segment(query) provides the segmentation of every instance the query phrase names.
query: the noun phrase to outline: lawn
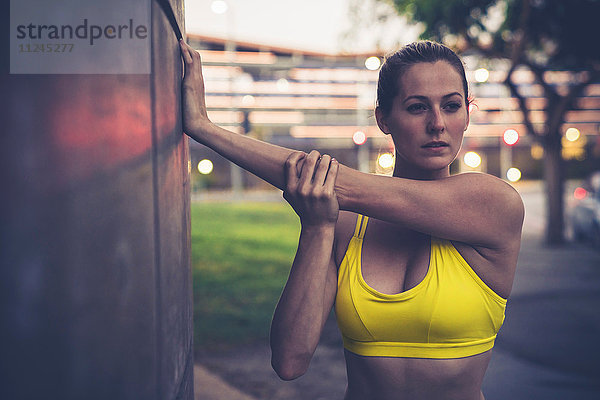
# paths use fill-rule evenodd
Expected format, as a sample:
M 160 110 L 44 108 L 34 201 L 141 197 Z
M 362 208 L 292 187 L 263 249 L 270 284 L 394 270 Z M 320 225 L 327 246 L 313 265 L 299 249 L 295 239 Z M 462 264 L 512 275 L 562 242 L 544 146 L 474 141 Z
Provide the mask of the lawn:
M 191 210 L 192 230 L 191 234 L 194 304 L 194 330 L 196 350 L 227 348 L 252 342 L 267 340 L 271 318 L 277 301 L 287 278 L 295 252 L 300 228 L 299 220 L 287 203 L 212 203 L 192 203 Z

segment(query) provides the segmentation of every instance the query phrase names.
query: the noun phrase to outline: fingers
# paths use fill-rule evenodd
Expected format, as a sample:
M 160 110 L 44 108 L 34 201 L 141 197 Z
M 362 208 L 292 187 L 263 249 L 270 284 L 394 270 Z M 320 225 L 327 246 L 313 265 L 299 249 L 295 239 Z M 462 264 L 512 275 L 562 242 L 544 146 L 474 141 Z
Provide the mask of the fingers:
M 329 167 L 325 181 L 324 186 L 325 191 L 328 193 L 332 193 L 334 192 L 336 177 L 337 179 L 337 174 L 339 169 L 339 165 L 338 161 L 334 158 L 332 158 Z
M 312 189 L 326 188 L 331 191 L 333 190 L 338 169 L 338 162 L 330 156 L 326 154 L 321 156 L 319 152 L 313 150 L 307 155 L 301 152 L 295 152 L 291 154 L 286 161 L 285 166 L 286 191 L 298 191 L 306 196 Z M 298 177 L 298 170 L 300 170 L 300 174 Z
M 187 44 L 182 38 L 179 42 L 180 46 L 180 50 L 185 63 L 184 85 L 191 81 L 200 80 L 203 82 L 202 66 L 201 60 L 200 53 Z
M 325 182 L 329 168 L 330 168 L 331 156 L 325 154 L 320 157 L 315 173 L 313 181 L 315 185 L 323 186 Z
M 179 42 L 182 55 L 186 64 L 191 64 L 193 61 L 191 50 L 192 50 L 189 45 L 188 46 L 182 38 Z
M 284 199 L 290 204 L 300 218 L 303 227 L 310 225 L 329 225 L 337 221 L 339 210 L 338 202 L 334 191 L 338 168 L 338 162 L 329 155 L 321 155 L 316 151 L 312 151 L 307 155 L 302 152 L 294 152 L 286 159 L 285 168 L 286 185 L 283 195 Z M 300 167 L 301 171 L 299 177 L 296 169 Z
M 313 150 L 309 154 L 306 158 L 303 166 L 299 182 L 299 187 L 304 194 L 308 194 L 309 188 L 312 182 L 316 166 L 319 161 L 320 155 L 319 151 Z

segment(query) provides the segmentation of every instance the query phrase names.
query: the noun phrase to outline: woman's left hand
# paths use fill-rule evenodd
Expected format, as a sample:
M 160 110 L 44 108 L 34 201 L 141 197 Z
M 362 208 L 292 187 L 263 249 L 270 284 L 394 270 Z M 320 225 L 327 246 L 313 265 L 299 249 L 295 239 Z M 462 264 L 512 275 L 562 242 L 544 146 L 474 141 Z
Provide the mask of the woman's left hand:
M 318 152 L 313 150 L 308 156 L 301 152 L 293 152 L 285 163 L 285 170 L 286 184 L 283 196 L 293 208 L 300 218 L 303 227 L 314 226 L 335 225 L 339 212 L 339 206 L 334 190 L 339 164 L 336 160 L 327 155 L 320 156 Z M 298 163 L 304 160 L 299 177 L 297 173 Z

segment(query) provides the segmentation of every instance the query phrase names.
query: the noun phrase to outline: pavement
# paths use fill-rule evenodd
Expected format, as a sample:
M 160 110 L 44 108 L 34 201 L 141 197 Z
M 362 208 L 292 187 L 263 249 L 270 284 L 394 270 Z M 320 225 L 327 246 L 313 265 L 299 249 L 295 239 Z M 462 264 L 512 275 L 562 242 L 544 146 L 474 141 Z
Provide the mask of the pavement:
M 548 247 L 543 244 L 543 202 L 539 185 L 525 183 L 518 187 L 527 208 L 521 250 L 513 290 L 507 306 L 506 319 L 497 339 L 492 358 L 483 385 L 483 390 L 487 400 L 583 400 L 600 399 L 600 310 L 600 249 L 593 249 L 582 244 L 571 243 L 558 247 Z M 332 315 L 326 325 L 319 345 L 308 372 L 302 377 L 292 382 L 280 381 L 270 367 L 270 353 L 266 343 L 222 353 L 207 353 L 198 357 L 195 369 L 195 395 L 197 400 L 298 400 L 343 399 L 346 377 L 341 341 Z
M 234 400 L 254 400 L 254 397 L 245 394 L 224 381 L 223 379 L 211 372 L 204 366 L 197 364 L 194 367 L 194 379 L 195 397 L 197 400 L 201 399 L 206 400 L 223 400 L 227 399 Z

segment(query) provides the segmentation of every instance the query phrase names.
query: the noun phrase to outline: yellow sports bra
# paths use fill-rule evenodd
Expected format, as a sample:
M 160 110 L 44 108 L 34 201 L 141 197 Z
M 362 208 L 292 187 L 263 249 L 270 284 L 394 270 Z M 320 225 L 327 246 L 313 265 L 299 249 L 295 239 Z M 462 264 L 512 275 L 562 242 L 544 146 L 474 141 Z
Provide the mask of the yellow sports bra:
M 415 287 L 398 294 L 383 294 L 372 288 L 364 281 L 361 269 L 361 251 L 368 218 L 359 215 L 356 228 L 338 272 L 338 287 L 335 304 L 335 309 L 338 325 L 343 337 L 344 347 L 355 354 L 366 356 L 432 358 L 459 358 L 482 353 L 492 348 L 497 334 L 504 320 L 506 300 L 498 295 L 481 280 L 456 249 L 451 242 L 432 237 L 428 272 L 423 280 Z

